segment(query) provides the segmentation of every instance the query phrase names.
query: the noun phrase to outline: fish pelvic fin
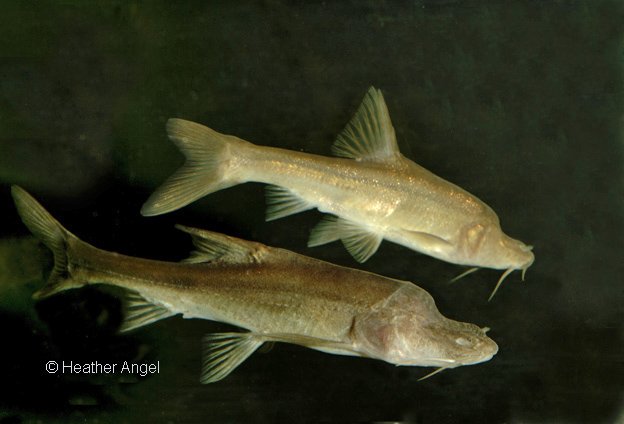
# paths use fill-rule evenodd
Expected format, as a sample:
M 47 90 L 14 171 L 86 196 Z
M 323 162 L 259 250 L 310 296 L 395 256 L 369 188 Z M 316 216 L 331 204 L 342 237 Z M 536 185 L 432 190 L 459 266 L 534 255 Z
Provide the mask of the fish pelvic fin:
M 201 384 L 213 383 L 221 380 L 226 377 L 260 347 L 264 341 L 262 337 L 253 333 L 233 333 L 218 333 L 206 335 L 203 340 L 203 352 L 202 369 L 200 379 Z
M 33 298 L 38 299 L 45 298 L 65 290 L 83 286 L 85 283 L 74 280 L 69 273 L 67 248 L 69 239 L 78 239 L 60 224 L 49 212 L 27 192 L 19 186 L 11 186 L 11 191 L 17 211 L 26 227 L 47 247 L 51 250 L 54 260 L 54 266 L 48 278 L 46 285 L 33 294 Z
M 171 176 L 150 196 L 141 209 L 141 214 L 145 216 L 152 216 L 167 213 L 180 208 L 210 193 L 235 185 L 239 183 L 231 171 L 232 153 L 233 146 L 240 146 L 248 143 L 236 137 L 222 134 L 202 125 L 186 120 L 173 118 L 168 120 L 167 125 L 168 136 L 186 157 L 186 163 Z
M 362 263 L 369 259 L 378 249 L 383 239 L 382 235 L 378 234 L 359 224 L 345 219 L 333 216 L 326 216 L 318 225 L 311 230 L 308 247 L 312 247 L 326 244 L 341 239 L 345 247 L 349 252 L 358 262 Z
M 398 147 L 394 130 L 384 98 L 380 90 L 370 87 L 357 111 L 345 128 L 340 134 L 332 147 L 333 155 L 365 161 L 393 162 L 401 157 Z

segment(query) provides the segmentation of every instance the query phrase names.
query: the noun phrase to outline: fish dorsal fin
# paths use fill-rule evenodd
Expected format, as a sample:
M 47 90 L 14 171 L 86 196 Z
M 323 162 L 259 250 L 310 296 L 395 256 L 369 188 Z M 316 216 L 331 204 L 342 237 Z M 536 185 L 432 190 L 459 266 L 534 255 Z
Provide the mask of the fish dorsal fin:
M 243 240 L 218 233 L 184 226 L 176 224 L 176 228 L 191 235 L 193 239 L 193 243 L 197 250 L 191 253 L 191 256 L 183 261 L 187 263 L 203 263 L 217 260 L 230 263 L 243 263 L 260 262 L 267 251 L 267 247 L 259 243 Z
M 119 332 L 127 332 L 150 324 L 156 321 L 167 318 L 176 314 L 164 306 L 155 304 L 150 302 L 144 298 L 138 293 L 131 291 L 126 291 L 123 301 L 124 305 L 124 319 L 119 329 Z
M 364 161 L 391 162 L 400 156 L 395 134 L 383 96 L 380 90 L 370 87 L 356 113 L 338 137 L 332 147 L 333 155 Z
M 383 236 L 374 232 L 367 228 L 354 222 L 333 216 L 326 216 L 318 225 L 311 230 L 310 238 L 308 242 L 309 247 L 317 246 L 332 242 L 341 239 L 344 245 L 349 252 L 358 262 L 362 263 L 369 259 L 377 250 L 383 238 Z

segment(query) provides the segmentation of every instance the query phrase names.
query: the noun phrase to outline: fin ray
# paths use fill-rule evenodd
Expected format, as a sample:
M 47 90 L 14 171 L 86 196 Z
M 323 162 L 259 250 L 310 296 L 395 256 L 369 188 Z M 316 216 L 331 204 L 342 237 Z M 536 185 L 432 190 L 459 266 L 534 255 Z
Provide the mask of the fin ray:
M 268 248 L 262 244 L 232 237 L 222 234 L 205 230 L 198 229 L 181 225 L 176 225 L 176 228 L 191 235 L 195 246 L 197 250 L 191 254 L 191 256 L 183 261 L 187 263 L 201 263 L 219 260 L 230 263 L 244 263 L 257 262 L 261 261 Z
M 332 215 L 328 215 L 323 217 L 321 221 L 310 231 L 310 236 L 308 242 L 308 247 L 314 247 L 330 243 L 341 239 L 337 232 L 337 225 L 338 217 Z
M 267 204 L 266 217 L 266 221 L 276 220 L 287 216 L 295 214 L 314 208 L 314 206 L 295 194 L 289 189 L 273 185 L 268 185 L 266 188 L 266 200 Z
M 149 302 L 138 293 L 131 291 L 127 291 L 124 298 L 125 316 L 123 321 L 119 329 L 120 333 L 128 332 L 133 330 L 153 323 L 162 319 L 167 318 L 176 314 L 167 309 L 166 307 Z
M 394 161 L 400 154 L 396 140 L 395 132 L 390 119 L 389 113 L 382 94 L 380 90 L 370 87 L 357 111 L 345 128 L 337 138 L 332 148 L 333 155 L 359 160 L 382 161 Z
M 200 380 L 202 384 L 214 383 L 226 377 L 252 354 L 263 344 L 263 340 L 256 337 L 254 333 L 216 333 L 207 335 L 203 338 L 203 357 L 202 370 Z
M 141 209 L 141 214 L 145 216 L 151 216 L 163 214 L 180 208 L 208 194 L 237 184 L 229 179 L 228 170 L 228 159 L 231 155 L 230 148 L 233 144 L 245 143 L 236 137 L 221 134 L 203 125 L 181 119 L 174 118 L 168 120 L 167 125 L 168 136 L 186 157 L 186 163 L 171 176 L 150 196 Z
M 341 239 L 344 245 L 349 252 L 358 262 L 362 263 L 369 259 L 378 249 L 383 239 L 382 235 L 371 231 L 371 230 L 356 223 L 337 217 L 330 216 L 323 219 L 316 227 L 312 229 L 308 245 L 310 247 L 317 246 L 335 241 Z
M 42 243 L 52 251 L 54 262 L 54 266 L 45 286 L 34 293 L 32 298 L 39 299 L 51 296 L 61 291 L 81 286 L 81 283 L 72 279 L 68 271 L 67 244 L 68 238 L 77 238 L 62 226 L 43 206 L 21 187 L 15 185 L 10 188 L 19 215 L 26 226 Z

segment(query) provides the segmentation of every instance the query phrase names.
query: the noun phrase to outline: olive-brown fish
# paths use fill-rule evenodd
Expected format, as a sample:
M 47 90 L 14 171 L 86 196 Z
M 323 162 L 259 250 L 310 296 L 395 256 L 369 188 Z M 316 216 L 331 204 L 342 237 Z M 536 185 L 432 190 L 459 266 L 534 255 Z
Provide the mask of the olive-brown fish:
M 291 343 L 330 353 L 374 358 L 398 365 L 430 366 L 445 369 L 487 361 L 498 351 L 497 345 L 476 325 L 447 319 L 438 311 L 432 298 L 426 291 L 411 283 L 334 265 L 280 249 L 211 232 L 179 226 L 181 230 L 192 235 L 197 250 L 185 262 L 175 263 L 130 257 L 98 249 L 80 240 L 63 227 L 35 200 L 21 188 L 14 186 L 12 192 L 18 212 L 26 226 L 53 252 L 55 264 L 47 285 L 34 294 L 34 298 L 43 298 L 65 290 L 92 284 L 111 284 L 128 290 L 128 310 L 121 331 L 131 330 L 177 314 L 182 314 L 184 318 L 199 318 L 228 323 L 249 331 L 213 334 L 205 337 L 205 353 L 201 381 L 205 383 L 215 382 L 225 377 L 264 343 L 274 341 Z
M 257 146 L 233 136 L 224 135 L 198 124 L 180 119 L 170 119 L 167 124 L 168 135 L 186 156 L 186 164 L 155 191 L 142 208 L 143 215 L 157 215 L 177 209 L 207 194 L 242 183 L 252 181 L 270 184 L 267 191 L 267 220 L 272 220 L 313 208 L 332 214 L 312 230 L 308 245 L 317 246 L 340 239 L 356 260 L 363 262 L 375 253 L 383 238 L 450 263 L 506 270 L 499 280 L 494 292 L 507 275 L 516 269 L 526 270 L 533 263 L 534 257 L 531 247 L 506 235 L 501 229 L 498 217 L 492 209 L 478 198 L 459 187 L 437 176 L 403 156 L 399 151 L 394 130 L 381 91 L 371 87 L 357 112 L 333 145 L 333 153 L 343 158 L 332 158 L 271 147 Z

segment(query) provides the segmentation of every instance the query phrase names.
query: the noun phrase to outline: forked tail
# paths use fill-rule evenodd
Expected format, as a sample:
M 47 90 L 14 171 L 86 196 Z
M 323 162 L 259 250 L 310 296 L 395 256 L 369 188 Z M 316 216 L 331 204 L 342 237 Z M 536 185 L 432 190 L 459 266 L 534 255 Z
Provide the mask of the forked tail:
M 37 299 L 47 297 L 61 291 L 82 285 L 73 281 L 69 274 L 68 268 L 67 244 L 69 239 L 76 237 L 67 230 L 46 211 L 33 197 L 20 187 L 14 185 L 11 189 L 12 195 L 18 212 L 22 220 L 31 232 L 52 251 L 54 259 L 54 266 L 46 285 L 38 291 L 34 293 L 33 297 Z
M 233 159 L 237 156 L 231 152 L 234 148 L 250 144 L 236 137 L 222 134 L 200 124 L 180 119 L 170 119 L 167 123 L 167 131 L 169 137 L 186 157 L 186 163 L 162 184 L 149 198 L 142 207 L 141 214 L 145 216 L 159 215 L 176 210 L 210 193 L 238 184 L 232 165 Z

